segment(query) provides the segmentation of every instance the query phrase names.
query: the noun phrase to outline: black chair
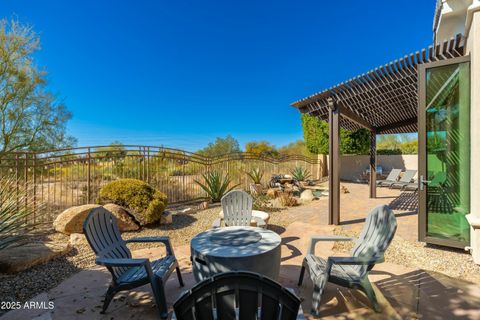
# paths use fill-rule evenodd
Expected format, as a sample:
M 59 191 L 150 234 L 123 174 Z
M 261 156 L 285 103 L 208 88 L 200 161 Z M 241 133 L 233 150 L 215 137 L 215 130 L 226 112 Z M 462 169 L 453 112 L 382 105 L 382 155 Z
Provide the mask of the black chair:
M 181 320 L 211 320 L 215 319 L 228 320 L 250 320 L 254 319 L 269 320 L 283 320 L 304 319 L 300 307 L 300 299 L 291 292 L 273 280 L 255 273 L 243 271 L 237 271 L 218 274 L 199 283 L 190 290 L 184 293 L 174 304 L 174 319 Z
M 168 317 L 168 313 L 164 289 L 164 284 L 174 269 L 176 269 L 180 286 L 184 286 L 178 264 L 168 237 L 153 237 L 135 238 L 125 241 L 122 239 L 116 219 L 109 211 L 102 207 L 91 210 L 86 219 L 83 226 L 84 233 L 90 245 L 96 254 L 96 263 L 105 266 L 110 272 L 112 276 L 112 281 L 107 291 L 102 309 L 102 313 L 104 313 L 116 293 L 123 290 L 129 290 L 149 283 L 151 284 L 156 304 L 160 313 L 160 317 L 165 319 Z M 133 259 L 131 253 L 125 244 L 133 242 L 162 242 L 166 247 L 166 257 L 151 262 L 145 258 L 139 259 Z

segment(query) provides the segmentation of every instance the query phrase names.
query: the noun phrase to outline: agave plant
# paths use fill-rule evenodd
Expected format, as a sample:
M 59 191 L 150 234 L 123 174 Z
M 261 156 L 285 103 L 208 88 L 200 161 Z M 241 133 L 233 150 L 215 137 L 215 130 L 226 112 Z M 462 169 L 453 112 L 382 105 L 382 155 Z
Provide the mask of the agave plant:
M 304 181 L 310 177 L 310 172 L 306 169 L 296 166 L 291 172 L 292 175 L 295 180 L 300 181 Z
M 195 181 L 208 195 L 212 202 L 219 202 L 223 196 L 223 195 L 227 193 L 239 185 L 237 184 L 231 187 L 229 187 L 231 180 L 227 173 L 224 177 L 220 172 L 213 170 L 215 171 L 208 172 L 202 175 L 203 179 L 204 179 L 204 183 L 200 182 L 196 180 Z
M 251 172 L 246 172 L 246 173 L 252 180 L 254 184 L 261 184 L 261 180 L 264 174 L 264 172 L 259 168 L 255 168 L 250 171 Z
M 18 205 L 25 203 L 25 199 L 29 196 L 27 191 L 21 189 L 17 190 L 15 185 L 15 181 L 11 179 L 3 178 L 0 181 L 0 251 L 9 247 L 18 246 L 24 244 L 30 234 L 31 228 L 35 225 L 31 224 L 27 224 L 28 219 L 33 215 L 33 210 L 30 206 Z

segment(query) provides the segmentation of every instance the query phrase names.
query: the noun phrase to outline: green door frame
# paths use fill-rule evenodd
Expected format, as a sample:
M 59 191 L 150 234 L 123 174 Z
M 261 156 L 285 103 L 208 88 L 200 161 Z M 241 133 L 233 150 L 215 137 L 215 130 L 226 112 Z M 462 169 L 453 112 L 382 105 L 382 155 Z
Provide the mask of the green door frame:
M 444 239 L 428 236 L 427 235 L 427 229 L 428 223 L 427 218 L 427 195 L 426 188 L 422 188 L 420 176 L 427 177 L 427 154 L 426 145 L 427 141 L 426 136 L 426 114 L 425 110 L 426 106 L 426 70 L 432 68 L 461 63 L 470 62 L 470 55 L 443 60 L 433 62 L 419 65 L 417 70 L 418 78 L 418 156 L 418 175 L 419 179 L 418 200 L 418 235 L 419 241 L 439 245 L 464 249 L 464 248 L 470 244 L 463 242 L 450 239 Z

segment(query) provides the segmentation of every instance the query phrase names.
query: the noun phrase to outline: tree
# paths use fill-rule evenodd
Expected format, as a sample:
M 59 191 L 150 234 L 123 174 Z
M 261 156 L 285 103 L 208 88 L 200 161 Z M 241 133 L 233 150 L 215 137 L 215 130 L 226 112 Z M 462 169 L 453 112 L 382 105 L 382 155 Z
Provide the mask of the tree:
M 275 146 L 266 141 L 251 141 L 246 144 L 245 147 L 246 152 L 264 156 L 269 156 L 274 157 L 278 156 L 279 153 Z
M 301 117 L 305 142 L 308 151 L 314 154 L 328 154 L 329 150 L 329 130 L 327 122 L 315 117 L 303 113 Z M 340 129 L 340 152 L 343 154 L 366 154 L 369 152 L 370 142 L 370 132 L 365 129 L 360 129 L 353 131 L 349 131 L 344 129 Z
M 0 20 L 0 152 L 8 152 L 22 150 L 31 150 L 36 151 L 69 147 L 75 144 L 75 139 L 66 135 L 66 123 L 71 118 L 71 114 L 61 102 L 51 93 L 46 88 L 46 72 L 40 70 L 35 66 L 33 57 L 35 52 L 40 49 L 40 40 L 36 33 L 28 26 L 20 24 L 17 20 L 6 21 L 8 20 Z
M 378 138 L 377 145 L 377 149 L 380 150 L 400 150 L 400 147 L 401 143 L 397 134 L 387 134 L 385 135 L 380 135 Z
M 202 155 L 209 157 L 216 157 L 230 153 L 241 152 L 241 150 L 238 141 L 230 135 L 229 135 L 224 138 L 217 137 L 215 141 L 210 143 L 204 148 L 196 152 Z
M 309 152 L 316 154 L 328 154 L 329 148 L 329 144 L 328 140 L 329 132 L 327 123 L 316 117 L 310 116 L 306 114 L 302 114 L 301 116 L 303 132 L 306 146 Z
M 312 156 L 312 152 L 311 154 L 307 149 L 305 142 L 302 140 L 298 140 L 294 142 L 292 142 L 278 149 L 279 153 L 283 155 L 299 155 Z
M 123 143 L 122 143 L 118 141 L 113 141 L 109 146 L 101 147 L 96 148 L 95 152 L 98 157 L 103 157 L 108 158 L 113 157 L 118 158 L 122 158 L 126 156 L 127 152 L 124 147 Z

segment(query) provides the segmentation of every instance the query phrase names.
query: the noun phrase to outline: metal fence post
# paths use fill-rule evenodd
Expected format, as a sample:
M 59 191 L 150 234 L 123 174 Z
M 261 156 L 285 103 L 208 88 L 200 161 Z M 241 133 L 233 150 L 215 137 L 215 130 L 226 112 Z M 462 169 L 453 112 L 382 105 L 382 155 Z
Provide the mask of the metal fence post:
M 34 153 L 33 156 L 33 163 L 32 167 L 33 173 L 33 222 L 36 223 L 36 189 L 37 185 L 36 176 L 36 153 Z
M 16 164 L 15 176 L 16 184 L 16 206 L 17 212 L 19 209 L 19 155 L 17 152 L 15 156 Z
M 90 203 L 91 189 L 91 152 L 90 148 L 88 148 L 87 159 L 87 201 L 88 205 Z
M 146 179 L 147 183 L 150 183 L 150 147 L 148 147 L 146 148 L 147 152 L 146 156 L 147 162 L 147 168 L 146 175 L 147 175 Z

